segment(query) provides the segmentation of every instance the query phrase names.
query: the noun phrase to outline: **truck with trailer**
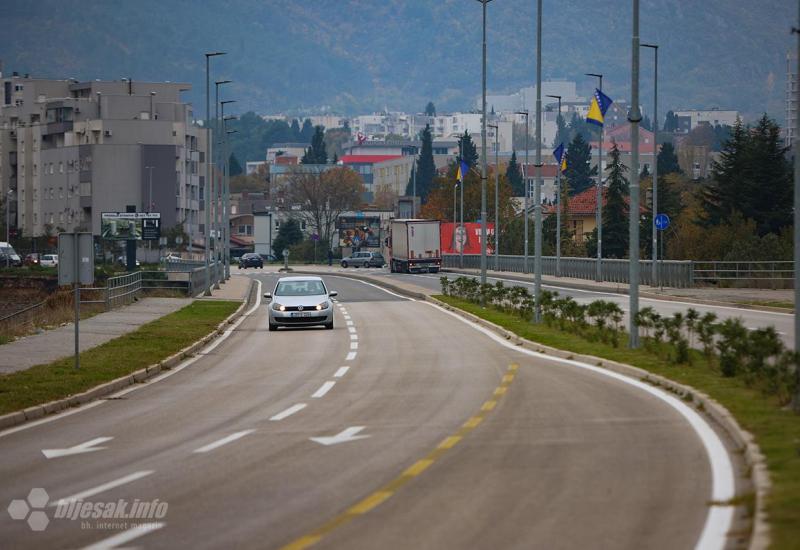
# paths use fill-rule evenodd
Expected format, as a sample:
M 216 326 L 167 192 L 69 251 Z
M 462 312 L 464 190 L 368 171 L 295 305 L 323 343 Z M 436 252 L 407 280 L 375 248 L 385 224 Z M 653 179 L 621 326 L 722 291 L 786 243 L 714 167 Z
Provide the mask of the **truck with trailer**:
M 439 271 L 442 263 L 441 248 L 440 221 L 436 220 L 412 219 L 395 219 L 390 221 L 389 250 L 389 263 L 391 272 L 409 273 L 424 272 L 435 273 Z

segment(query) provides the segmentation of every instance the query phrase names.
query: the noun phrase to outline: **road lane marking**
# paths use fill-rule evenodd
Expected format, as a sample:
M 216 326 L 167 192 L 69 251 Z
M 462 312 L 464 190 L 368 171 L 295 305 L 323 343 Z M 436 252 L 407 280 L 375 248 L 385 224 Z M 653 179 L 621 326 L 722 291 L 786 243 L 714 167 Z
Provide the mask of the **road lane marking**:
M 338 369 L 334 375 L 334 377 L 339 378 L 343 377 L 348 371 L 350 367 L 347 366 L 343 366 Z
M 351 320 L 351 317 L 350 316 L 345 314 L 344 317 L 345 320 Z
M 312 398 L 320 398 L 327 394 L 330 390 L 334 387 L 335 383 L 334 381 L 326 381 L 313 395 L 312 393 Z
M 502 386 L 495 389 L 494 394 L 496 396 L 500 396 L 506 393 L 507 389 L 507 387 Z
M 269 419 L 271 421 L 279 421 L 284 419 L 298 412 L 308 406 L 304 403 L 298 403 L 276 414 Z
M 56 449 L 43 449 L 42 452 L 44 456 L 48 459 L 56 458 L 97 451 L 106 449 L 108 447 L 98 447 L 97 445 L 113 440 L 113 437 L 100 437 L 68 448 Z
M 358 340 L 358 335 L 354 333 L 352 334 L 350 334 L 350 339 L 353 340 Z
M 494 399 L 489 401 L 485 402 L 481 408 L 482 411 L 490 411 L 494 409 L 497 403 Z
M 208 444 L 193 451 L 195 453 L 206 453 L 239 439 L 255 431 L 256 430 L 251 429 L 234 433 L 221 439 Z
M 537 352 L 520 347 L 507 341 L 501 336 L 486 328 L 430 302 L 422 302 L 459 320 L 503 346 L 525 355 L 546 361 L 563 364 L 586 370 L 612 378 L 637 388 L 661 400 L 677 411 L 695 431 L 703 445 L 710 464 L 712 475 L 712 491 L 709 501 L 714 502 L 728 502 L 736 496 L 733 468 L 729 455 L 719 437 L 706 420 L 692 408 L 676 397 L 648 384 L 604 368 L 595 366 L 575 360 L 562 358 Z M 704 527 L 695 548 L 721 549 L 726 547 L 728 532 L 732 524 L 735 507 L 728 505 L 710 506 Z
M 150 522 L 139 525 L 84 548 L 84 550 L 105 550 L 115 548 L 130 541 L 145 535 L 153 531 L 163 528 L 166 524 L 163 522 Z
M 357 350 L 358 348 L 358 342 L 351 342 L 350 345 L 350 349 L 353 350 Z
M 514 377 L 514 375 L 510 374 L 505 374 L 502 379 L 502 383 L 509 383 L 513 381 Z
M 356 278 L 343 276 L 329 275 L 329 277 L 338 278 L 342 278 L 347 279 L 351 281 L 355 281 L 375 288 L 381 291 L 391 295 L 402 299 L 408 301 L 416 301 L 415 299 L 401 295 L 381 287 L 375 284 Z
M 351 361 L 355 359 L 357 355 L 357 352 L 349 352 L 346 357 L 346 361 Z
M 215 348 L 232 334 L 261 304 L 261 281 L 256 280 L 258 288 L 256 295 L 256 303 L 209 346 L 200 351 L 194 356 L 187 359 L 173 368 L 147 380 L 147 384 L 135 384 L 120 391 L 78 407 L 23 424 L 0 432 L 0 438 L 44 424 L 62 419 L 74 415 L 101 405 L 107 402 L 111 399 L 123 396 L 135 391 L 152 386 L 152 385 L 178 373 L 203 357 L 203 354 Z
M 347 322 L 346 320 L 346 325 L 350 327 L 352 327 L 354 323 L 353 322 L 352 320 L 348 320 Z
M 348 329 L 348 331 L 352 334 L 356 333 L 356 329 L 352 326 L 349 326 Z
M 362 499 L 342 513 L 334 517 L 310 533 L 299 538 L 284 546 L 280 550 L 303 550 L 319 542 L 322 538 L 336 529 L 369 512 L 390 498 L 406 484 L 421 474 L 452 448 L 464 437 L 480 424 L 484 416 L 490 413 L 484 411 L 473 416 L 463 424 L 457 432 L 444 440 L 425 457 L 417 461 L 395 478 Z M 512 365 L 508 367 L 509 372 L 514 372 L 518 367 Z
M 354 441 L 367 438 L 371 436 L 366 434 L 358 435 L 365 427 L 363 426 L 351 426 L 332 436 L 313 437 L 308 439 L 317 443 L 327 446 Z
M 132 473 L 128 475 L 105 483 L 70 496 L 62 498 L 55 502 L 50 503 L 50 506 L 56 506 L 80 500 L 84 500 L 90 497 L 106 491 L 135 481 L 155 473 L 153 470 L 145 470 Z

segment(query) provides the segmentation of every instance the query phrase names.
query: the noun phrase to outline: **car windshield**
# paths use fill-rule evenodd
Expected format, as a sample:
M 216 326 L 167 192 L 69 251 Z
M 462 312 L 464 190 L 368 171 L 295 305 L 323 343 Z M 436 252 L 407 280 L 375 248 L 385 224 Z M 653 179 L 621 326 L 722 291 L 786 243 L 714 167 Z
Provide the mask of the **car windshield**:
M 276 288 L 275 293 L 276 296 L 300 296 L 321 295 L 325 294 L 325 289 L 323 284 L 321 281 L 313 280 L 305 280 L 303 281 L 283 281 L 279 282 Z

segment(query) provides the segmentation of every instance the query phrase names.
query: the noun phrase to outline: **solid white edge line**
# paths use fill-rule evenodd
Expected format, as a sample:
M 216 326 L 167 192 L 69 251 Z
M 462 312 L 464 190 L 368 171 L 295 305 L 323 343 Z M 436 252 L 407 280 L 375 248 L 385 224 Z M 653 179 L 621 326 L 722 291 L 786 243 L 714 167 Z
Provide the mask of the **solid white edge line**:
M 711 499 L 715 502 L 727 502 L 735 496 L 735 485 L 733 469 L 729 456 L 720 438 L 702 417 L 695 411 L 677 398 L 650 385 L 621 374 L 574 360 L 565 359 L 535 352 L 515 345 L 507 341 L 492 331 L 430 302 L 424 303 L 463 322 L 505 347 L 526 355 L 591 371 L 623 382 L 644 391 L 668 404 L 686 419 L 702 442 L 708 457 L 712 472 L 712 490 Z M 704 550 L 711 549 L 723 549 L 727 541 L 727 535 L 733 520 L 735 506 L 710 506 L 705 525 L 695 548 Z
M 140 537 L 150 532 L 163 528 L 167 524 L 163 522 L 152 522 L 139 525 L 103 540 L 85 547 L 84 550 L 106 550 L 118 547 L 120 545 Z
M 333 376 L 336 378 L 340 378 L 344 376 L 348 371 L 350 367 L 346 366 L 344 366 L 339 368 Z
M 176 374 L 200 359 L 205 354 L 214 349 L 234 332 L 236 328 L 260 306 L 262 282 L 256 279 L 258 287 L 256 304 L 246 312 L 228 329 L 208 346 L 198 351 L 194 356 L 187 359 L 175 367 L 147 380 L 147 384 L 134 384 L 120 391 L 83 405 L 43 418 L 0 431 L 0 438 L 44 424 L 58 420 L 93 408 L 104 404 L 107 400 L 121 397 L 135 391 L 149 386 Z
M 320 398 L 327 394 L 335 385 L 337 383 L 333 381 L 326 381 L 317 390 L 311 397 L 314 398 Z
M 210 443 L 194 450 L 193 453 L 206 453 L 239 439 L 255 431 L 254 429 L 250 429 L 234 433 L 216 441 Z
M 154 473 L 154 470 L 142 470 L 122 477 L 83 491 L 67 497 L 62 498 L 49 504 L 52 507 L 84 499 L 117 487 L 123 485 L 127 484 L 150 475 Z
M 346 357 L 345 361 L 350 361 L 355 359 L 357 355 L 357 352 L 349 352 Z
M 284 419 L 296 413 L 308 406 L 304 403 L 298 403 L 270 417 L 269 421 L 279 421 Z

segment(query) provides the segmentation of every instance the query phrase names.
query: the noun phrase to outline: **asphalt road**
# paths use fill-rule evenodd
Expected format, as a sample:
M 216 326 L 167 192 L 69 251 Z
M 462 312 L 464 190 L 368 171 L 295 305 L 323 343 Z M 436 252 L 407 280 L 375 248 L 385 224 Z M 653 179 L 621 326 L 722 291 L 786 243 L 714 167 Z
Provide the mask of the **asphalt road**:
M 711 311 L 716 314 L 719 320 L 730 318 L 740 318 L 749 330 L 774 326 L 788 348 L 794 349 L 794 318 L 793 314 L 724 306 L 698 304 L 689 302 L 644 298 L 640 298 L 640 308 L 652 307 L 663 316 L 671 316 L 678 312 L 685 314 L 689 308 L 695 308 L 701 315 Z M 561 297 L 569 296 L 582 304 L 601 299 L 617 303 L 625 313 L 624 325 L 628 324 L 629 297 L 624 294 L 593 291 L 543 284 L 545 290 L 558 292 Z M 454 279 L 464 275 L 451 273 L 431 274 L 393 274 L 384 269 L 382 270 L 359 270 L 360 273 L 366 273 L 410 283 L 431 290 L 439 292 L 441 288 L 439 280 L 442 275 Z M 504 278 L 486 277 L 491 284 L 502 280 L 506 285 L 525 286 L 533 292 L 532 274 L 530 283 Z
M 0 434 L 0 503 L 24 498 L 33 487 L 46 489 L 48 526 L 34 533 L 25 522 L 0 513 L 3 548 L 138 546 L 150 548 L 282 547 L 316 542 L 319 548 L 692 548 L 701 540 L 711 548 L 722 548 L 733 508 L 708 506 L 737 475 L 724 469 L 728 453 L 713 450 L 714 431 L 690 426 L 693 413 L 675 399 L 591 369 L 526 354 L 425 303 L 410 301 L 367 284 L 337 277 L 325 277 L 329 288 L 340 291 L 334 330 L 313 329 L 267 332 L 265 305 L 256 308 L 226 339 L 183 369 L 73 413 Z M 57 502 L 70 500 L 97 503 L 165 502 L 164 515 L 149 520 L 54 518 Z M 275 275 L 255 275 L 271 291 Z

